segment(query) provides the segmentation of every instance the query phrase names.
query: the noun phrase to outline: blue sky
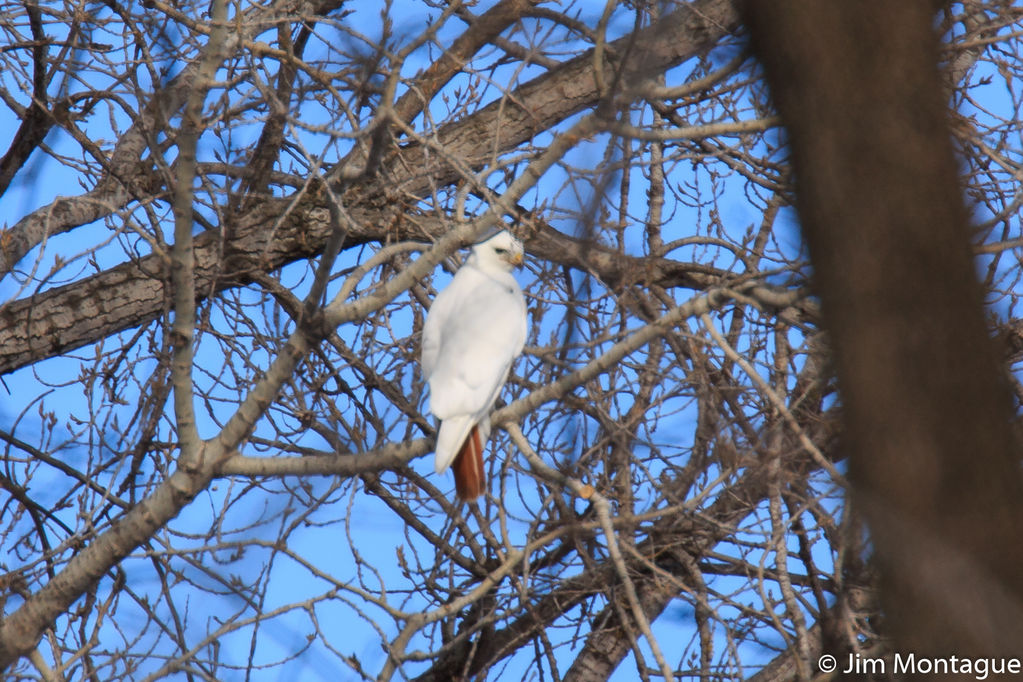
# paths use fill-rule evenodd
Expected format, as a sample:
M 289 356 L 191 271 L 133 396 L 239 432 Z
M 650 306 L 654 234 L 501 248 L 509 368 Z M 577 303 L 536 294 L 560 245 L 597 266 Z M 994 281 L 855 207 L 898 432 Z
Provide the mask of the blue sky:
M 220 637 L 222 659 L 243 667 L 255 639 L 258 665 L 302 654 L 282 668 L 256 669 L 250 679 L 339 679 L 337 654 L 355 656 L 373 676 L 386 660 L 380 643 L 397 635 L 399 625 L 371 600 L 387 593 L 393 605 L 409 613 L 437 606 L 403 577 L 399 561 L 429 556 L 430 547 L 360 483 L 313 476 L 305 480 L 219 480 L 159 534 L 149 551 L 194 550 L 216 540 L 226 546 L 200 555 L 214 562 L 207 566 L 182 555 L 179 580 L 196 586 L 186 590 L 190 641 L 197 642 L 233 614 L 253 615 L 232 585 L 270 584 L 261 613 L 307 600 L 306 606 Z M 101 383 L 85 386 L 78 380 L 83 362 L 133 336 L 132 329 L 97 344 L 5 376 L 11 394 L 0 411 L 2 427 L 74 465 L 105 449 L 111 470 L 125 466 L 120 449 L 138 427 L 126 422 L 147 390 L 144 381 L 157 365 L 141 341 L 131 352 L 138 362 L 121 379 L 119 398 L 127 404 L 102 410 L 106 422 L 91 430 L 79 423 L 106 394 Z M 213 330 L 199 337 L 196 387 L 214 399 L 197 404 L 200 434 L 214 437 L 293 324 L 266 293 L 250 287 L 230 291 L 209 310 Z M 674 200 L 664 227 L 666 239 L 726 236 L 738 244 L 759 226 L 764 206 L 742 177 L 719 166 L 679 163 L 668 169 L 672 184 L 718 200 L 694 207 Z M 589 208 L 610 137 L 604 134 L 573 149 L 520 203 L 528 207 L 550 204 L 552 225 L 570 235 L 580 232 L 578 216 Z M 418 304 L 403 294 L 387 309 L 387 326 L 348 325 L 338 330 L 342 341 L 382 373 L 398 376 L 409 397 L 419 399 L 414 368 L 402 365 L 407 350 L 417 344 L 414 320 Z M 37 264 L 36 275 L 46 274 L 57 260 L 78 258 L 42 287 L 73 281 L 127 258 L 126 251 L 148 247 L 129 232 L 114 236 L 99 223 L 58 236 L 23 261 L 22 269 Z M 353 392 L 336 391 L 330 400 L 347 425 L 373 431 L 370 445 L 402 440 L 411 431 L 402 412 L 363 384 L 360 372 L 340 365 L 332 381 L 343 378 Z M 533 262 L 517 275 L 533 305 L 549 303 L 549 311 L 514 372 L 527 380 L 544 360 L 539 346 L 561 343 L 571 303 L 545 264 Z M 24 176 L 34 180 L 13 186 L 0 202 L 0 221 L 8 225 L 58 196 L 81 193 L 79 178 L 62 164 L 37 152 Z M 635 447 L 681 453 L 691 447 L 696 413 L 692 396 L 676 388 L 686 377 L 675 376 L 661 387 L 665 399 L 659 416 Z M 544 414 L 530 415 L 522 424 L 528 438 L 544 439 L 546 457 L 582 458 L 600 426 L 585 414 Z M 150 673 L 174 648 L 148 620 L 142 598 L 134 606 L 122 595 L 118 618 L 100 625 L 104 648 L 126 647 L 135 636 L 153 650 Z M 513 493 L 504 498 L 508 519 L 490 526 L 519 548 L 531 540 L 529 523 L 542 509 L 528 475 L 504 478 Z M 295 419 L 296 403 L 273 407 L 243 454 L 275 456 L 257 441 L 289 430 L 293 446 L 330 451 L 330 442 Z M 673 663 L 699 647 L 690 610 L 678 601 L 653 626 L 659 642 Z M 745 522 L 741 535 L 715 549 L 724 557 L 744 557 L 751 566 L 771 565 L 777 557 L 756 547 L 772 529 L 765 506 Z M 147 550 L 141 549 L 122 565 L 129 584 L 169 618 Z M 761 601 L 744 576 L 717 576 L 709 588 L 728 597 L 719 617 L 739 623 L 746 617 L 739 605 Z M 642 256 L 646 196 L 641 169 L 633 169 L 628 194 L 631 221 L 624 250 Z M 221 140 L 206 139 L 199 148 L 203 161 L 242 154 L 259 132 L 256 124 L 234 128 Z M 780 260 L 802 260 L 803 252 L 792 210 L 783 208 L 773 235 L 772 254 Z M 671 257 L 741 271 L 733 253 L 706 241 L 678 248 Z M 314 157 L 339 158 L 350 142 L 297 126 L 288 130 Z M 973 92 L 990 110 L 963 113 L 1018 117 L 1003 86 L 994 78 Z M 396 36 L 414 36 L 425 23 L 421 5 L 396 2 Z M 748 666 L 768 661 L 785 642 L 766 633 L 759 644 L 747 641 L 741 658 Z M 311 264 L 300 261 L 282 269 L 278 280 L 300 298 L 309 287 Z M 360 4 L 345 22 L 371 38 L 379 37 L 378 5 Z M 129 124 L 126 118 L 94 116 L 87 130 L 97 138 L 112 139 Z M 592 328 L 568 337 L 579 345 L 566 354 L 572 369 L 592 358 Z M 826 573 L 835 561 L 821 529 L 811 529 L 813 558 Z M 485 99 L 497 97 L 516 66 L 507 64 L 488 71 Z M 413 461 L 410 468 L 446 493 L 452 490 L 451 478 L 434 476 L 430 456 Z M 64 495 L 40 473 L 30 490 L 37 502 L 55 504 Z M 572 274 L 573 289 L 610 301 L 604 285 L 581 273 Z M 628 383 L 639 371 L 625 362 L 598 386 L 605 392 Z M 229 320 L 236 304 L 262 311 L 244 335 Z M 824 475 L 810 480 L 826 498 L 822 505 L 838 517 L 839 497 Z M 504 679 L 519 679 L 533 661 L 531 649 L 505 664 Z M 775 341 L 751 352 L 749 338 L 741 338 L 739 351 L 750 351 L 766 376 Z M 437 533 L 447 521 L 438 507 L 424 500 L 417 512 Z M 431 46 L 414 53 L 402 70 L 410 76 L 438 54 Z M 55 132 L 46 141 L 56 154 L 76 154 L 77 144 Z M 352 267 L 370 255 L 371 249 L 342 252 L 334 271 Z M 380 433 L 360 415 L 357 403 L 372 404 L 387 427 Z M 632 316 L 618 330 L 610 307 L 599 311 L 612 330 L 622 334 L 642 324 Z M 702 480 L 709 503 L 723 486 L 712 481 L 721 469 L 711 466 Z M 612 37 L 632 29 L 632 18 L 622 11 L 610 24 Z M 310 406 L 324 425 L 336 425 L 336 417 L 310 396 Z M 73 527 L 80 511 L 71 499 L 56 515 Z M 0 281 L 0 298 L 6 300 L 22 287 L 9 277 Z M 795 536 L 788 536 L 789 570 L 800 572 Z M 620 174 L 609 185 L 604 207 L 613 207 L 619 198 Z M 287 553 L 274 549 L 272 542 L 291 523 L 298 529 L 287 535 Z M 490 448 L 506 448 L 514 468 L 526 465 L 503 437 Z M 439 96 L 431 103 L 433 119 L 446 120 L 448 104 Z M 300 122 L 316 127 L 323 112 L 312 103 Z M 502 397 L 508 402 L 525 395 L 528 389 L 513 381 Z M 558 649 L 559 664 L 567 666 L 582 643 Z M 636 668 L 629 658 L 612 679 L 633 680 Z M 8 109 L 0 109 L 0 130 L 12 130 L 16 120 Z M 305 639 L 313 614 L 326 639 Z M 438 34 L 444 43 L 463 28 L 454 20 Z M 720 622 L 714 630 L 717 651 L 730 646 Z M 669 84 L 685 77 L 694 67 L 690 62 L 670 73 Z M 434 642 L 417 636 L 407 650 L 429 650 Z M 1005 257 L 997 267 L 1009 277 L 1019 264 Z M 171 440 L 170 417 L 165 414 L 158 436 Z M 678 331 L 689 339 L 700 337 L 696 322 Z M 805 342 L 801 332 L 790 330 L 787 338 L 798 349 Z M 624 391 L 616 408 L 624 415 L 632 400 Z M 0 74 L 0 85 L 16 91 L 12 74 Z M 733 57 L 734 47 L 712 57 L 720 65 Z M 472 78 L 460 77 L 448 89 L 471 87 Z M 635 112 L 634 124 L 650 121 L 649 109 Z M 995 306 L 1005 316 L 1014 312 L 1004 299 Z M 488 181 L 499 190 L 505 178 L 497 172 Z M 242 679 L 240 671 L 224 670 L 224 679 Z M 406 667 L 410 676 L 425 669 L 426 663 Z M 232 330 L 232 338 L 216 338 L 220 328 Z M 287 392 L 282 399 L 300 401 L 300 392 Z M 442 287 L 448 276 L 437 274 L 433 286 Z M 375 271 L 361 286 L 366 287 L 382 274 Z M 210 534 L 211 523 L 219 518 L 223 527 Z M 791 273 L 780 273 L 775 281 L 787 283 Z M 639 487 L 639 495 L 651 495 L 650 485 Z M 153 207 L 169 217 L 166 204 Z M 538 68 L 518 75 L 523 82 Z M 55 428 L 44 428 L 51 414 Z M 579 511 L 583 502 L 568 500 Z

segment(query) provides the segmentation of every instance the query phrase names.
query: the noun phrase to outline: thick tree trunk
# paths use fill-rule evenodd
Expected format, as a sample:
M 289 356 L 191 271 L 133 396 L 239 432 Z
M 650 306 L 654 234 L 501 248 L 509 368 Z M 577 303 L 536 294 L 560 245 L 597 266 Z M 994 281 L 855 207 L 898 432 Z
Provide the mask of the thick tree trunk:
M 1011 406 L 993 345 L 987 335 L 980 287 L 976 279 L 941 81 L 931 2 L 807 2 L 750 0 L 743 7 L 753 41 L 789 135 L 797 183 L 798 210 L 810 251 L 826 324 L 835 350 L 856 501 L 868 519 L 883 575 L 883 603 L 898 651 L 945 657 L 1018 655 L 1023 636 L 1023 488 L 1010 430 Z

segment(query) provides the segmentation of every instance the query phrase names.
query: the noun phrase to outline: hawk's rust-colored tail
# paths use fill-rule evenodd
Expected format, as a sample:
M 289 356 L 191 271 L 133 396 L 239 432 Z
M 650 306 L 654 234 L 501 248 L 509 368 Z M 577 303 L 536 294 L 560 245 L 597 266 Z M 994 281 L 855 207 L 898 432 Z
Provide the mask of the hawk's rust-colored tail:
M 486 484 L 486 476 L 483 464 L 483 443 L 480 436 L 479 426 L 475 424 L 469 433 L 457 454 L 452 465 L 452 469 L 455 477 L 456 493 L 459 499 L 465 501 L 473 501 L 485 492 Z

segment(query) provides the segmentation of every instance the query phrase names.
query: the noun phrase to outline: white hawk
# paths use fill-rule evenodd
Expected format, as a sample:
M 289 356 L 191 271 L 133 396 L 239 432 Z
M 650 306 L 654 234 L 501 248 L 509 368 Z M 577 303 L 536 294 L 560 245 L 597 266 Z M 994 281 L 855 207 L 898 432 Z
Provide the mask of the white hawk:
M 430 389 L 429 409 L 440 420 L 435 451 L 435 471 L 442 474 L 449 466 L 453 467 L 458 498 L 469 502 L 484 493 L 486 482 L 482 454 L 490 429 L 489 413 L 506 379 L 512 364 L 523 348 L 527 331 L 526 308 L 522 291 L 510 272 L 523 261 L 523 245 L 507 231 L 486 234 L 473 248 L 471 254 L 447 287 L 439 293 L 430 308 L 424 325 L 421 352 L 421 366 Z

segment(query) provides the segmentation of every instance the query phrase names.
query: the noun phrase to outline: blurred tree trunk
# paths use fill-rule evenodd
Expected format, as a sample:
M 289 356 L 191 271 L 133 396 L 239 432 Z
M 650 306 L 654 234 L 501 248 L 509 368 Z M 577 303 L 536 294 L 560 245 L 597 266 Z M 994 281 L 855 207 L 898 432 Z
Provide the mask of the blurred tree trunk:
M 883 579 L 883 602 L 897 651 L 939 656 L 1018 655 L 1023 635 L 1023 541 L 1023 487 L 1010 427 L 1011 407 L 994 347 L 986 332 L 981 290 L 976 279 L 938 61 L 938 44 L 932 28 L 934 5 L 924 2 L 809 3 L 748 0 L 742 10 L 787 130 L 797 179 L 798 210 L 814 267 L 815 281 L 836 355 L 855 501 L 867 517 Z

